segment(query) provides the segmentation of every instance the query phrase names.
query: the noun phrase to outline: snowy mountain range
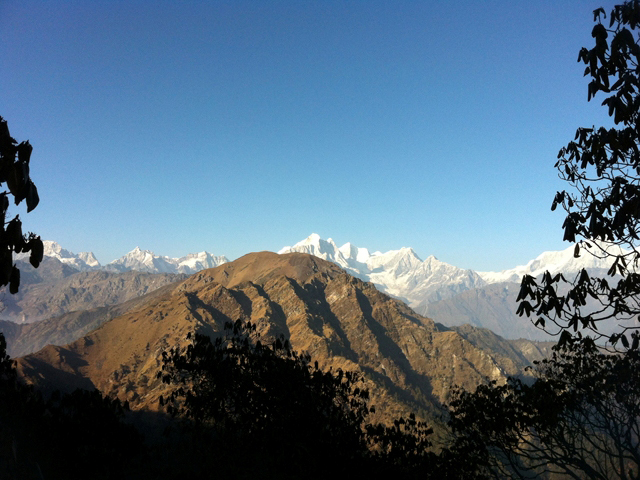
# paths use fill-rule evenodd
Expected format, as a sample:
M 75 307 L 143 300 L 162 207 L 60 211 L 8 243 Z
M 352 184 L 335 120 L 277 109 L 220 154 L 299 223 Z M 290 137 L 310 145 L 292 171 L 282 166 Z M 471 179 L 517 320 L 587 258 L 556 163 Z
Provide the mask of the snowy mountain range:
M 336 263 L 355 276 L 374 283 L 380 289 L 391 295 L 403 299 L 412 307 L 445 299 L 467 290 L 483 287 L 490 284 L 509 282 L 519 283 L 525 274 L 537 276 L 548 270 L 553 274 L 560 272 L 567 274 L 576 273 L 583 268 L 590 270 L 609 268 L 613 260 L 603 260 L 584 252 L 575 259 L 573 246 L 561 251 L 545 252 L 525 265 L 500 272 L 478 272 L 462 269 L 440 261 L 433 255 L 422 261 L 413 249 L 406 247 L 384 253 L 378 252 L 371 253 L 365 248 L 358 248 L 349 243 L 339 247 L 331 239 L 323 240 L 316 233 L 292 246 L 285 247 L 277 253 L 299 252 L 311 254 Z
M 365 248 L 358 248 L 349 243 L 339 247 L 331 239 L 323 240 L 317 234 L 313 234 L 293 246 L 283 247 L 278 254 L 293 252 L 307 253 L 336 263 L 353 275 L 373 283 L 381 290 L 404 301 L 412 306 L 424 300 L 434 301 L 449 297 L 465 290 L 482 286 L 486 283 L 479 274 L 471 270 L 465 270 L 440 261 L 430 255 L 425 261 L 421 260 L 413 249 L 406 247 L 384 253 L 378 252 L 371 253 Z
M 227 258 L 223 256 L 217 256 L 205 251 L 191 254 L 178 258 L 173 258 L 166 256 L 159 256 L 148 250 L 142 250 L 138 247 L 122 257 L 102 266 L 92 252 L 83 252 L 76 254 L 63 248 L 57 243 L 53 241 L 44 241 L 44 256 L 54 258 L 79 271 L 104 270 L 116 272 L 123 272 L 132 270 L 149 273 L 180 273 L 191 274 L 207 268 L 212 268 L 227 262 Z M 26 259 L 29 254 L 18 254 L 16 260 Z
M 386 252 L 373 252 L 349 243 L 339 246 L 330 238 L 325 240 L 315 233 L 296 244 L 282 248 L 278 253 L 300 252 L 310 254 L 337 264 L 356 277 L 375 284 L 378 289 L 405 302 L 419 314 L 429 316 L 449 326 L 471 323 L 478 326 L 491 328 L 495 333 L 510 338 L 524 337 L 541 339 L 540 332 L 527 320 L 515 315 L 518 286 L 523 274 L 537 276 L 548 270 L 553 274 L 561 272 L 568 276 L 583 269 L 601 272 L 611 266 L 611 260 L 603 260 L 584 252 L 575 259 L 573 246 L 561 251 L 547 251 L 524 265 L 500 272 L 479 272 L 450 265 L 431 255 L 423 261 L 412 248 L 406 247 Z M 122 257 L 102 266 L 91 252 L 74 254 L 52 241 L 45 241 L 44 255 L 55 258 L 78 271 L 103 270 L 115 272 L 138 271 L 152 273 L 180 273 L 191 274 L 201 270 L 218 266 L 229 261 L 226 257 L 213 255 L 205 251 L 178 258 L 157 255 L 150 251 L 136 248 Z
M 545 252 L 529 262 L 525 265 L 520 266 L 499 272 L 478 272 L 481 277 L 488 283 L 509 282 L 514 282 L 519 283 L 525 274 L 536 277 L 548 271 L 553 275 L 560 273 L 576 273 L 584 268 L 590 271 L 601 270 L 608 270 L 611 266 L 613 262 L 611 258 L 602 259 L 591 254 L 584 249 L 580 249 L 580 257 L 574 257 L 574 245 L 564 250 L 560 251 L 551 251 Z M 624 252 L 618 247 L 609 247 L 608 252 L 613 255 L 618 255 Z
M 391 295 L 404 300 L 412 307 L 445 299 L 467 290 L 497 283 L 510 282 L 519 283 L 524 274 L 537 276 L 548 270 L 553 274 L 560 272 L 567 274 L 578 272 L 583 268 L 590 270 L 608 269 L 611 264 L 611 259 L 603 260 L 584 252 L 578 258 L 574 258 L 574 246 L 561 251 L 547 251 L 524 265 L 500 272 L 480 272 L 459 268 L 441 261 L 431 255 L 423 261 L 412 248 L 407 247 L 382 253 L 378 251 L 372 253 L 367 249 L 347 243 L 339 247 L 331 238 L 325 240 L 315 233 L 292 246 L 283 247 L 278 253 L 300 252 L 310 254 L 337 264 L 353 275 L 375 284 L 378 288 Z M 121 272 L 133 270 L 151 273 L 194 273 L 201 270 L 215 267 L 229 261 L 225 256 L 217 256 L 205 251 L 191 254 L 178 258 L 157 255 L 149 250 L 143 250 L 137 247 L 122 257 L 102 266 L 92 252 L 72 253 L 53 241 L 44 241 L 44 255 L 55 258 L 79 271 L 85 271 L 101 269 L 110 271 Z M 18 259 L 26 255 L 17 255 Z
M 132 270 L 151 273 L 182 273 L 191 274 L 204 269 L 215 267 L 229 261 L 225 256 L 215 256 L 205 251 L 197 253 L 193 253 L 179 258 L 172 258 L 165 256 L 159 256 L 148 250 L 141 250 L 138 246 L 136 248 L 122 257 L 108 264 L 104 268 L 105 270 L 121 272 Z
M 99 268 L 100 264 L 92 252 L 82 252 L 78 254 L 74 254 L 68 250 L 64 249 L 57 243 L 53 241 L 43 241 L 44 247 L 44 256 L 56 258 L 63 263 L 80 271 L 84 271 Z M 16 256 L 19 258 L 28 257 L 28 253 Z

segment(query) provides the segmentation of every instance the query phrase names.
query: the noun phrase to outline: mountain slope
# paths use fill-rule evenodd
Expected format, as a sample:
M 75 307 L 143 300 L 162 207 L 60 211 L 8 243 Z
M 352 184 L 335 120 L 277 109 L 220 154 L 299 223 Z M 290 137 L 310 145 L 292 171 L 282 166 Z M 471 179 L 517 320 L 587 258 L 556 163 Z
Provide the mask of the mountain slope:
M 54 258 L 46 257 L 38 269 L 34 269 L 29 264 L 18 262 L 22 279 L 19 292 L 15 295 L 9 295 L 6 291 L 2 299 L 3 310 L 0 315 L 3 319 L 21 323 L 34 322 L 76 311 L 117 304 L 145 294 L 170 283 L 183 280 L 186 276 L 175 274 L 152 274 L 136 272 L 114 273 L 98 270 L 79 272 L 66 264 Z
M 312 256 L 296 253 L 285 255 L 263 252 L 247 255 L 233 262 L 195 274 L 151 302 L 104 323 L 100 328 L 63 347 L 48 346 L 36 353 L 18 359 L 18 370 L 30 382 L 43 387 L 96 387 L 104 392 L 128 401 L 136 408 L 157 408 L 158 397 L 168 388 L 155 379 L 161 364 L 161 353 L 168 348 L 186 344 L 187 334 L 195 330 L 210 335 L 221 329 L 225 321 L 240 319 L 255 322 L 265 341 L 281 333 L 290 340 L 294 349 L 307 352 L 323 366 L 362 371 L 372 391 L 373 401 L 385 415 L 392 416 L 416 409 L 425 413 L 439 408 L 440 402 L 446 401 L 451 385 L 473 388 L 487 378 L 502 381 L 506 374 L 515 374 L 514 366 L 476 347 L 454 331 L 443 331 L 427 318 L 417 315 L 405 305 L 380 292 L 372 285 L 349 275 L 335 265 Z
M 529 319 L 520 317 L 516 314 L 517 306 L 516 299 L 521 285 L 514 283 L 498 283 L 464 291 L 452 297 L 433 302 L 426 300 L 414 306 L 416 312 L 434 319 L 438 322 L 451 327 L 469 324 L 476 327 L 489 329 L 495 333 L 506 338 L 525 338 L 533 340 L 549 339 L 547 335 L 532 324 Z
M 169 283 L 141 296 L 135 297 L 121 303 L 74 311 L 33 323 L 19 324 L 10 321 L 0 320 L 0 330 L 3 334 L 7 342 L 7 353 L 12 357 L 23 356 L 37 351 L 48 345 L 64 345 L 72 342 L 92 331 L 111 319 L 147 304 L 157 297 L 165 294 L 174 288 L 173 283 Z

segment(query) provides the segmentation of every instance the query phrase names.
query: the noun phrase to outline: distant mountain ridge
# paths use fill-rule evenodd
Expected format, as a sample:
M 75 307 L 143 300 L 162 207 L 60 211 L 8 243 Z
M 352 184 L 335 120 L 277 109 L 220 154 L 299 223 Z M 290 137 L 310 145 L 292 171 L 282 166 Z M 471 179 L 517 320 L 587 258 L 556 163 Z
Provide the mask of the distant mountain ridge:
M 386 252 L 373 251 L 347 243 L 339 247 L 330 237 L 327 241 L 314 233 L 292 246 L 283 247 L 278 253 L 307 253 L 338 265 L 355 277 L 375 284 L 378 289 L 406 303 L 419 314 L 429 316 L 450 327 L 467 323 L 492 330 L 505 338 L 548 339 L 547 335 L 533 326 L 529 320 L 516 316 L 518 284 L 524 274 L 537 276 L 548 270 L 554 274 L 560 272 L 570 276 L 583 268 L 601 275 L 611 265 L 611 261 L 599 259 L 584 251 L 575 259 L 573 246 L 561 251 L 544 252 L 526 264 L 499 272 L 478 272 L 448 264 L 431 255 L 423 261 L 412 248 L 406 247 Z M 102 266 L 91 252 L 75 254 L 51 241 L 45 241 L 45 256 L 57 259 L 64 268 L 82 272 L 100 270 L 118 273 L 133 271 L 148 273 L 190 274 L 227 263 L 227 257 L 213 255 L 205 251 L 176 258 L 161 256 L 138 247 L 117 260 Z
M 103 266 L 100 263 L 92 252 L 83 252 L 76 254 L 61 247 L 56 241 L 44 240 L 44 256 L 54 258 L 80 272 L 99 270 L 105 270 L 115 272 L 137 271 L 147 273 L 159 273 L 192 274 L 204 269 L 216 267 L 229 261 L 225 256 L 217 256 L 205 251 L 190 254 L 177 258 L 173 258 L 166 256 L 160 256 L 148 250 L 143 250 L 137 247 L 122 257 Z M 17 254 L 16 260 L 26 260 L 27 254 Z

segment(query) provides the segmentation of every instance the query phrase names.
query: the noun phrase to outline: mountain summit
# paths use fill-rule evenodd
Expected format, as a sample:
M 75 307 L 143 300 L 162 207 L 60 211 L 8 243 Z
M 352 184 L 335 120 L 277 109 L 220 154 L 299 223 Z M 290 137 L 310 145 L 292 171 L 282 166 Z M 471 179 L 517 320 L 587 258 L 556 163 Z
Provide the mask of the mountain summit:
M 159 256 L 148 250 L 142 250 L 137 247 L 119 259 L 109 263 L 104 269 L 108 270 L 122 272 L 132 270 L 150 273 L 182 273 L 191 274 L 204 269 L 215 267 L 228 261 L 226 257 L 222 256 L 215 256 L 205 251 L 198 253 L 189 254 L 183 257 L 177 258 L 171 258 L 167 256 Z

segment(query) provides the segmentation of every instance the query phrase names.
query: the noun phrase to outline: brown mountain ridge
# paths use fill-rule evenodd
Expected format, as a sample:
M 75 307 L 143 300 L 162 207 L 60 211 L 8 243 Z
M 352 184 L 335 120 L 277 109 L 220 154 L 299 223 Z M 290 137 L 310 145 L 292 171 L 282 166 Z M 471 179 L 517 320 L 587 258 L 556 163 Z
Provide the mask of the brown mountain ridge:
M 161 352 L 177 345 L 186 346 L 188 333 L 195 331 L 211 335 L 221 330 L 225 322 L 239 319 L 257 324 L 259 333 L 267 340 L 281 334 L 289 339 L 294 349 L 307 352 L 323 366 L 362 371 L 381 418 L 388 418 L 414 411 L 427 416 L 447 400 L 452 384 L 471 389 L 487 379 L 502 381 L 506 375 L 518 374 L 519 367 L 502 355 L 493 355 L 475 346 L 454 330 L 442 329 L 431 320 L 416 314 L 404 304 L 378 291 L 373 285 L 351 276 L 334 264 L 309 255 L 296 253 L 280 255 L 268 251 L 246 255 L 235 261 L 196 274 L 144 302 L 64 347 L 48 346 L 38 352 L 18 359 L 18 370 L 26 381 L 44 388 L 98 388 L 104 393 L 129 401 L 133 408 L 158 409 L 158 397 L 166 392 L 166 387 L 155 377 L 161 366 Z

